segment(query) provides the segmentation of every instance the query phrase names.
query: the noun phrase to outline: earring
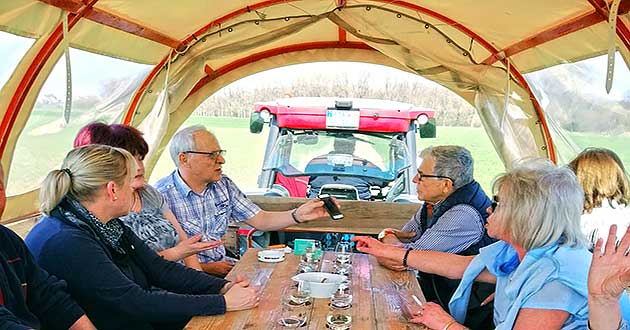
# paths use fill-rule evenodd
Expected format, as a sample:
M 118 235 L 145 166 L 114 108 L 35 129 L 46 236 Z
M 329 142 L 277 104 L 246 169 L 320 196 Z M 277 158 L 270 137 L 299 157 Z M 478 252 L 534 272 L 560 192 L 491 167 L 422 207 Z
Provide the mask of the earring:
M 115 201 L 118 200 L 118 197 L 114 196 L 113 200 Z

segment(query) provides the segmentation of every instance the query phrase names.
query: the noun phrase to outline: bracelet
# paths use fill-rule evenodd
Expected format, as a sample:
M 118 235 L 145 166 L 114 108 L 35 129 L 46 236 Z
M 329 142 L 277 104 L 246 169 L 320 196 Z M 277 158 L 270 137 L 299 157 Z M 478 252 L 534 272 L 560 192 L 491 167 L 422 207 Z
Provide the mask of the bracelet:
M 407 262 L 408 257 L 410 252 L 412 249 L 413 248 L 408 248 L 405 253 L 402 261 L 402 266 L 404 267 L 408 267 Z
M 456 323 L 456 321 L 454 320 L 449 321 L 444 327 L 443 330 L 448 330 L 448 328 L 452 325 Z
M 291 211 L 291 216 L 293 220 L 296 224 L 301 224 L 302 222 L 297 219 L 297 214 L 296 216 L 297 208 L 296 208 Z

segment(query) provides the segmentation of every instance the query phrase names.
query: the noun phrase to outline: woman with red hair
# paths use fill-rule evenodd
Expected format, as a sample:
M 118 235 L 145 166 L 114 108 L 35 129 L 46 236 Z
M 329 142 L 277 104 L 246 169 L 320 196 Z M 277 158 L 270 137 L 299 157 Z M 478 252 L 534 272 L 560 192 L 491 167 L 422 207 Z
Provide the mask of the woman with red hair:
M 202 271 L 202 268 L 195 254 L 218 246 L 221 242 L 200 242 L 201 234 L 189 238 L 167 206 L 163 197 L 156 189 L 145 183 L 143 161 L 148 151 L 148 145 L 142 136 L 142 132 L 133 127 L 120 124 L 109 125 L 104 123 L 95 122 L 87 125 L 80 130 L 74 141 L 74 148 L 90 144 L 101 144 L 125 149 L 133 155 L 137 165 L 137 171 L 132 183 L 134 190 L 132 206 L 128 215 L 120 218 L 124 223 L 131 228 L 138 237 L 164 258 L 171 261 L 183 261 L 186 266 Z

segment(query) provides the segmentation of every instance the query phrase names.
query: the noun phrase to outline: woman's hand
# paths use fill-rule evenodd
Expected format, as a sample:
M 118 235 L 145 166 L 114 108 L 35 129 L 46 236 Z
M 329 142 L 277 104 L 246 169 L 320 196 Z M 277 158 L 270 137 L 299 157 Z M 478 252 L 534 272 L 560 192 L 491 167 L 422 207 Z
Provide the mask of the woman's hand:
M 598 239 L 594 249 L 591 266 L 589 271 L 588 280 L 588 290 L 589 324 L 594 329 L 614 329 L 618 328 L 621 321 L 621 314 L 619 301 L 620 297 L 624 290 L 630 283 L 630 258 L 626 254 L 630 245 L 630 226 L 622 239 L 618 247 L 615 247 L 616 243 L 616 233 L 617 227 L 614 225 L 609 228 L 609 233 L 603 254 L 602 253 L 602 238 Z
M 427 302 L 420 307 L 420 314 L 410 320 L 412 321 L 410 322 L 423 324 L 428 327 L 432 329 L 441 330 L 450 324 L 448 328 L 453 330 L 462 328 L 461 326 L 457 327 L 454 325 L 458 325 L 455 321 L 453 317 L 449 314 L 439 305 L 432 302 Z
M 258 306 L 260 298 L 258 290 L 250 285 L 249 281 L 243 277 L 237 276 L 236 280 L 230 285 L 230 283 L 226 284 L 230 288 L 225 292 L 224 297 L 226 304 L 226 311 L 234 311 L 248 309 Z
M 589 297 L 601 301 L 606 301 L 617 302 L 625 288 L 630 286 L 630 256 L 626 255 L 630 245 L 630 226 L 624 235 L 618 247 L 615 247 L 617 226 L 613 225 L 609 228 L 609 233 L 603 254 L 601 253 L 602 243 L 601 237 L 595 245 L 592 262 L 589 272 L 588 283 Z
M 312 199 L 298 207 L 296 211 L 296 216 L 299 222 L 306 222 L 321 218 L 328 217 L 328 213 L 324 207 L 324 202 L 318 199 Z M 333 202 L 336 204 L 339 209 L 341 209 L 338 201 L 334 198 L 332 198 Z
M 215 248 L 223 244 L 221 241 L 216 241 L 200 242 L 203 234 L 199 234 L 180 241 L 175 247 L 171 248 L 175 250 L 179 258 L 176 260 L 180 260 L 192 255 L 211 249 Z
M 236 275 L 235 280 L 227 282 L 224 286 L 220 291 L 221 294 L 225 294 L 232 286 L 238 283 L 242 283 L 240 284 L 247 287 L 250 286 L 250 282 L 245 276 L 238 274 L 240 275 Z

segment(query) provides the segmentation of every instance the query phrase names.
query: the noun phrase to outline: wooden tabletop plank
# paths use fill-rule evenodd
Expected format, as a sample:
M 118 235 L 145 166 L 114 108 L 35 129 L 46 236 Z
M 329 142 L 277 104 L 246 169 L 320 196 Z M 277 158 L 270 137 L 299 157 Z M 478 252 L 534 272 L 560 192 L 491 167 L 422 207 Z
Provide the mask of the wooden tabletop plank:
M 408 295 L 415 294 L 422 302 L 426 301 L 413 272 L 409 271 L 401 272 L 394 272 L 380 265 L 373 256 L 369 256 L 372 267 L 372 273 L 373 303 L 375 311 L 375 316 L 378 321 L 375 329 L 392 330 L 417 329 L 426 329 L 425 327 L 407 322 L 402 313 L 402 305 L 403 303 L 401 295 Z
M 414 294 L 423 301 L 425 300 L 414 274 L 410 272 L 393 272 L 379 265 L 374 257 L 362 254 L 353 254 L 352 286 L 353 302 L 350 311 L 353 318 L 352 329 L 385 329 L 389 330 L 416 329 L 426 329 L 420 326 L 409 323 L 402 317 L 400 293 L 409 295 Z M 277 322 L 281 309 L 282 294 L 286 288 L 294 285 L 291 277 L 296 273 L 301 257 L 287 253 L 285 261 L 278 263 L 262 263 L 257 260 L 258 249 L 250 249 L 242 258 L 228 275 L 227 279 L 233 279 L 238 273 L 253 279 L 260 271 L 273 271 L 262 293 L 260 305 L 256 308 L 242 311 L 228 312 L 224 315 L 195 317 L 186 325 L 185 330 L 208 330 L 212 329 L 229 330 L 253 329 L 270 330 L 285 330 Z M 329 299 L 314 299 L 308 326 L 300 329 L 316 330 L 325 329 L 326 317 L 330 309 Z M 321 266 L 322 271 L 333 272 L 335 253 L 325 252 Z
M 422 204 L 409 203 L 375 202 L 363 201 L 338 200 L 341 206 L 341 210 L 345 217 L 338 221 L 333 221 L 329 219 L 318 220 L 294 226 L 288 227 L 282 231 L 289 231 L 298 232 L 302 231 L 315 232 L 336 232 L 366 234 L 377 234 L 384 228 L 402 228 L 417 211 Z M 285 198 L 258 196 L 247 196 L 263 210 L 270 211 L 285 211 L 295 208 L 309 200 L 302 198 Z

